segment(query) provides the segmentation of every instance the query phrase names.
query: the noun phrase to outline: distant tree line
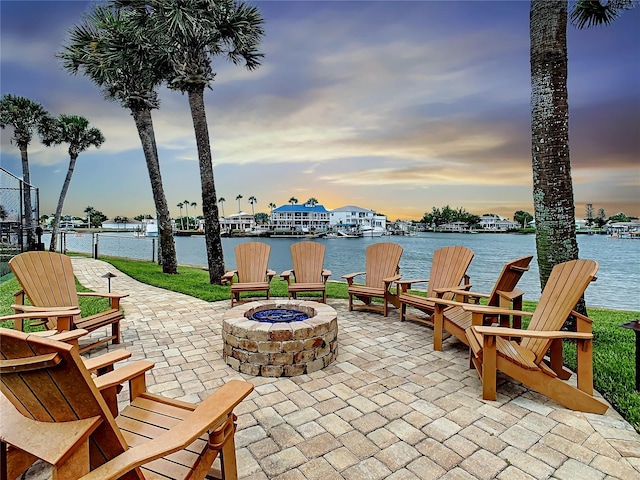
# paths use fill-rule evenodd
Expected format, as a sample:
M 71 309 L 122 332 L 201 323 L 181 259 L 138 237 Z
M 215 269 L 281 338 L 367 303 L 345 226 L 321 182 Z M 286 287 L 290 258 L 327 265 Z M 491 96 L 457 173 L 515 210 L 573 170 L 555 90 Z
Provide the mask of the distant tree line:
M 470 226 L 474 226 L 480 223 L 480 216 L 467 212 L 464 208 L 460 207 L 456 209 L 451 208 L 449 205 L 447 205 L 441 209 L 432 206 L 432 211 L 429 213 L 425 213 L 421 221 L 422 222 L 428 225 L 433 225 L 438 226 L 455 222 L 462 222 L 466 223 Z

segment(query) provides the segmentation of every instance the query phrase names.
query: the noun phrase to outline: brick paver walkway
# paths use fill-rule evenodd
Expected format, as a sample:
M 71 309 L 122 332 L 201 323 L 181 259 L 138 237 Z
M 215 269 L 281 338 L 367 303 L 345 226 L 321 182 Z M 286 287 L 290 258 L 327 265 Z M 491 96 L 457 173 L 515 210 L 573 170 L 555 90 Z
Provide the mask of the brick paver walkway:
M 466 350 L 452 339 L 447 341 L 443 352 L 432 351 L 432 330 L 409 322 L 400 323 L 395 311 L 387 319 L 376 313 L 348 312 L 346 300 L 328 300 L 337 311 L 339 324 L 339 356 L 328 368 L 308 375 L 276 379 L 241 375 L 222 362 L 221 319 L 230 301 L 211 303 L 141 284 L 101 261 L 74 257 L 73 262 L 78 281 L 92 289 L 104 292 L 106 284 L 101 275 L 110 270 L 118 276 L 112 280 L 112 290 L 131 294 L 124 299 L 123 346 L 137 359 L 146 358 L 156 363 L 148 378 L 151 391 L 182 400 L 198 402 L 231 378 L 241 378 L 255 384 L 255 391 L 235 410 L 238 415 L 237 445 L 239 476 L 244 479 L 312 480 L 419 479 L 625 479 L 640 479 L 640 435 L 611 408 L 605 416 L 573 412 L 506 379 L 499 386 L 498 402 L 482 401 L 480 382 L 474 370 L 469 370 Z

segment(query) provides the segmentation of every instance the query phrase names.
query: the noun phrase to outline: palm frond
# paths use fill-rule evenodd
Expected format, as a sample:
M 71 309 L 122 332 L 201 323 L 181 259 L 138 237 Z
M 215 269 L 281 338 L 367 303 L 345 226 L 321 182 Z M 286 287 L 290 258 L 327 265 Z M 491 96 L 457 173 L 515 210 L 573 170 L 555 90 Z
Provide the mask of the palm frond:
M 611 24 L 624 10 L 628 10 L 634 7 L 634 0 L 578 0 L 570 13 L 571 23 L 579 29 L 589 28 L 595 26 Z

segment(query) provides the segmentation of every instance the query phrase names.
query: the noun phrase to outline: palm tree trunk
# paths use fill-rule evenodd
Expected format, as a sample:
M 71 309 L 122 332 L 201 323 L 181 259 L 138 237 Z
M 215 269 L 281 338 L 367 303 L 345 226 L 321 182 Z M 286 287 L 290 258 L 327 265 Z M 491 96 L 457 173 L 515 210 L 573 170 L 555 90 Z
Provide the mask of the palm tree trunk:
M 150 109 L 136 110 L 132 109 L 132 114 L 134 118 L 142 146 L 147 165 L 156 212 L 159 232 L 158 253 L 158 262 L 162 265 L 163 273 L 177 274 L 177 259 L 169 209 L 163 187 L 152 119 Z
M 189 102 L 194 128 L 199 160 L 202 196 L 202 206 L 205 225 L 205 237 L 209 271 L 210 283 L 219 283 L 224 272 L 224 260 L 220 232 L 220 226 L 218 218 L 218 211 L 211 153 L 204 101 L 204 85 L 188 91 Z
M 62 187 L 55 214 L 54 221 L 52 227 L 50 246 L 48 251 L 55 252 L 56 250 L 56 240 L 58 228 L 63 208 L 65 198 L 71 181 L 78 154 L 70 154 L 70 158 L 69 165 L 66 177 Z
M 567 18 L 568 0 L 532 0 L 530 12 L 530 36 L 532 140 L 533 197 L 536 227 L 536 245 L 541 287 L 543 290 L 552 269 L 556 264 L 579 258 L 575 227 L 575 208 L 572 184 L 569 148 L 569 120 L 567 84 Z
M 30 176 L 27 148 L 20 147 L 24 183 L 23 186 L 24 218 L 24 226 L 27 236 L 27 245 L 30 249 L 34 241 L 34 233 L 32 230 L 32 218 L 33 214 L 32 209 Z

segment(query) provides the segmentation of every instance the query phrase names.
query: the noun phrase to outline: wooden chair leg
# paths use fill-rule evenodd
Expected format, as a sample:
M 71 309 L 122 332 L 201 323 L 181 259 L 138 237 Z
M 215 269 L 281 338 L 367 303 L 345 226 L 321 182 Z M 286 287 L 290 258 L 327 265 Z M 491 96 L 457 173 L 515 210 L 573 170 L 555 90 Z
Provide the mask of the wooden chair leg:
M 433 320 L 434 334 L 434 350 L 438 351 L 442 351 L 444 320 L 443 315 L 444 307 L 436 303 L 434 312 L 432 316 Z
M 112 333 L 113 337 L 112 344 L 120 344 L 121 340 L 120 324 L 120 320 L 112 324 Z
M 496 362 L 497 358 L 496 343 L 496 337 L 488 335 L 483 335 L 482 368 L 483 399 L 488 400 L 496 400 L 497 378 L 497 366 Z

